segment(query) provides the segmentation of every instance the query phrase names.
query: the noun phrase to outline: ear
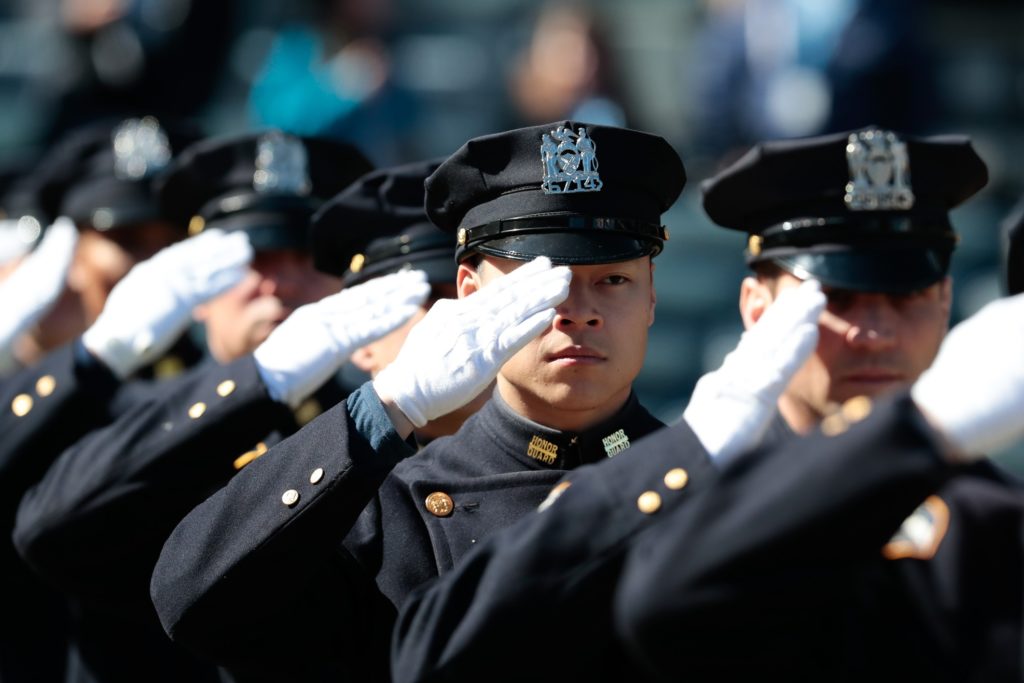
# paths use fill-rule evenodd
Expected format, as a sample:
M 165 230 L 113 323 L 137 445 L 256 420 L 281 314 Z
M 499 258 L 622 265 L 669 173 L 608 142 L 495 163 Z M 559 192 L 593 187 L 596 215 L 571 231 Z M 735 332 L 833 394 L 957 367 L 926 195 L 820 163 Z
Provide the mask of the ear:
M 479 289 L 483 286 L 482 279 L 478 270 L 467 263 L 460 263 L 458 269 L 456 282 L 458 294 L 458 298 L 465 298 Z
M 650 261 L 650 288 L 651 294 L 650 299 L 649 322 L 649 327 L 652 326 L 655 320 L 655 314 L 656 298 L 657 300 L 654 278 L 654 273 L 656 265 L 652 258 Z
M 770 288 L 766 283 L 754 277 L 749 276 L 744 278 L 740 288 L 739 307 L 745 329 L 750 329 L 761 317 L 773 300 Z
M 351 355 L 350 360 L 359 370 L 372 375 L 376 365 L 371 345 L 367 345 L 359 348 Z

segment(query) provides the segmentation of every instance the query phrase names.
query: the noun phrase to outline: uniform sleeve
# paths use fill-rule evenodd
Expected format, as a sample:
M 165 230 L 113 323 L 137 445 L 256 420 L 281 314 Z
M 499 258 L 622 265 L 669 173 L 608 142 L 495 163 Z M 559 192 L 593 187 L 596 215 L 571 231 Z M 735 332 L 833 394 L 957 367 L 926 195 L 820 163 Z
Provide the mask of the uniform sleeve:
M 510 643 L 528 641 L 549 642 L 563 652 L 587 652 L 587 657 L 548 658 L 544 666 L 545 678 L 573 680 L 609 678 L 604 662 L 611 657 L 610 597 L 627 539 L 684 502 L 711 481 L 715 474 L 709 458 L 690 428 L 683 422 L 650 435 L 610 461 L 575 471 L 554 488 L 547 508 L 488 538 L 449 573 L 417 590 L 404 606 L 393 637 L 392 670 L 394 681 L 447 680 L 485 680 L 494 675 L 494 662 L 501 661 L 501 678 L 535 677 L 537 662 L 529 657 L 508 657 Z
M 341 541 L 396 464 L 413 451 L 393 429 L 369 382 L 343 402 L 330 409 L 241 471 L 230 483 L 188 514 L 171 534 L 163 548 L 152 577 L 151 594 L 161 622 L 172 639 L 240 672 L 255 666 L 289 666 L 275 657 L 287 657 L 296 667 L 295 652 L 310 651 L 310 661 L 359 657 L 360 642 L 374 643 L 372 617 L 380 607 L 372 578 L 361 573 L 341 550 Z M 386 661 L 386 652 L 372 658 L 362 654 L 367 661 Z
M 822 423 L 825 431 L 837 436 L 816 435 L 794 440 L 766 452 L 753 452 L 726 467 L 714 483 L 636 539 L 628 553 L 614 603 L 616 630 L 641 666 L 669 679 L 679 675 L 681 663 L 688 676 L 729 680 L 749 674 L 756 662 L 762 671 L 797 672 L 815 655 L 814 639 L 820 637 L 825 619 L 842 619 L 844 600 L 855 600 L 852 577 L 863 567 L 880 559 L 882 548 L 915 508 L 956 470 L 941 457 L 942 445 L 908 397 L 902 396 L 876 405 L 871 418 L 850 427 L 841 414 Z
M 269 399 L 250 356 L 223 367 L 211 361 L 178 378 L 164 382 L 159 397 L 153 395 L 104 428 L 95 430 L 66 450 L 21 501 L 13 537 L 18 550 L 35 570 L 67 593 L 92 606 L 140 613 L 151 620 L 154 616 L 148 590 L 150 576 L 163 542 L 183 516 L 234 474 L 233 460 L 265 437 L 269 426 L 279 422 L 284 407 Z

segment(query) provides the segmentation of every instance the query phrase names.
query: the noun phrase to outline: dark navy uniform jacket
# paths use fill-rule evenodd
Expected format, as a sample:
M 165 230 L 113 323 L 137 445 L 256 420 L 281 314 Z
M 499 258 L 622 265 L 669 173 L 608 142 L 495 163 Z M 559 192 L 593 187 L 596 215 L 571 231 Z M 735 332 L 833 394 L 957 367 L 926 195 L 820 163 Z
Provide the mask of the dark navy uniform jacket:
M 172 638 L 229 666 L 234 673 L 276 675 L 289 680 L 312 680 L 315 674 L 351 675 L 353 680 L 386 678 L 388 645 L 397 608 L 413 588 L 457 565 L 464 555 L 493 532 L 534 511 L 566 471 L 581 464 L 607 459 L 663 425 L 631 398 L 611 420 L 583 433 L 560 432 L 526 421 L 494 397 L 453 436 L 431 441 L 417 456 L 396 434 L 369 383 L 234 477 L 229 485 L 190 513 L 167 540 L 153 576 L 152 595 L 162 622 Z
M 17 506 L 24 492 L 38 480 L 62 451 L 90 431 L 105 425 L 154 393 L 159 382 L 152 379 L 135 379 L 122 383 L 76 341 L 51 353 L 34 366 L 24 368 L 0 384 L 0 526 L 8 535 L 13 527 Z M 22 564 L 9 540 L 0 544 L 0 576 L 4 577 L 0 593 L 0 682 L 60 680 L 66 665 L 67 617 L 63 601 Z M 184 338 L 159 362 L 141 375 L 159 376 L 163 367 L 180 367 L 195 360 L 200 352 Z
M 615 601 L 617 630 L 639 668 L 662 680 L 746 680 L 767 675 L 793 681 L 849 680 L 1020 681 L 1024 566 L 1024 487 L 988 462 L 956 467 L 941 457 L 942 447 L 909 398 L 903 396 L 878 404 L 872 418 L 850 428 L 842 414 L 825 420 L 821 433 L 760 457 L 756 453 L 726 468 L 712 487 L 657 525 L 631 548 Z
M 270 399 L 251 355 L 223 366 L 210 359 L 162 385 L 160 395 L 141 401 L 105 428 L 93 431 L 66 450 L 21 501 L 13 539 L 23 557 L 41 575 L 71 598 L 75 611 L 71 680 L 118 681 L 122 680 L 175 681 L 219 680 L 213 665 L 172 644 L 159 625 L 149 597 L 149 580 L 164 540 L 186 513 L 229 480 L 238 467 L 260 455 L 284 436 L 296 431 L 303 412 L 320 411 L 312 402 L 335 403 L 343 398 L 342 390 L 331 381 L 294 414 L 287 407 Z
M 1020 676 L 1023 499 L 1021 486 L 989 464 L 953 467 L 939 455 L 943 447 L 907 398 L 881 404 L 874 417 L 846 431 L 864 410 L 829 419 L 824 434 L 769 445 L 718 470 L 689 460 L 688 479 L 677 473 L 688 453 L 685 423 L 660 432 L 614 462 L 580 470 L 549 509 L 492 537 L 452 572 L 417 591 L 406 603 L 396 628 L 393 652 L 394 680 L 563 680 L 576 675 L 593 680 L 752 680 L 774 673 L 782 680 L 1017 680 Z M 524 657 L 515 644 L 533 632 L 558 634 L 559 657 Z

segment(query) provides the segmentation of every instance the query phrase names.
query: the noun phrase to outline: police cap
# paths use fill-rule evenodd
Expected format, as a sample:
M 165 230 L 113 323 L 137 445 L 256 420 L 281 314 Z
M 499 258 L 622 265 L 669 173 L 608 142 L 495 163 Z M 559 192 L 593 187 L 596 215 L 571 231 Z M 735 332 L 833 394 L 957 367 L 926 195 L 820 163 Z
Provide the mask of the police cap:
M 161 209 L 154 192 L 153 182 L 179 151 L 199 138 L 198 130 L 193 126 L 179 122 L 159 121 L 152 116 L 115 121 L 99 122 L 74 130 L 58 142 L 19 188 L 23 212 L 38 215 L 46 224 L 61 214 L 80 224 L 87 224 L 100 231 L 136 225 L 155 220 L 172 220 Z
M 198 142 L 182 152 L 157 185 L 162 206 L 186 220 L 191 235 L 213 226 L 227 231 L 244 230 L 256 250 L 291 248 L 310 249 L 309 220 L 320 205 L 373 167 L 354 146 L 329 139 L 293 136 L 276 130 L 241 135 L 212 138 Z
M 315 215 L 312 224 L 312 233 L 317 269 L 344 277 L 345 286 L 351 286 L 379 276 L 407 269 L 425 270 L 431 284 L 454 283 L 457 269 L 453 256 L 454 246 L 450 234 L 441 231 L 428 220 L 424 208 L 424 181 L 438 166 L 441 161 L 425 161 L 374 171 L 365 175 L 328 202 Z
M 729 167 L 703 184 L 704 209 L 719 226 L 749 232 L 747 263 L 771 262 L 800 277 L 815 277 L 828 286 L 854 290 L 903 292 L 923 288 L 945 277 L 957 239 L 947 213 L 982 188 L 987 183 L 987 168 L 965 136 L 919 138 L 907 137 L 873 127 L 861 130 L 819 137 L 761 143 Z
M 677 153 L 664 138 L 634 130 L 569 121 L 564 121 L 473 138 L 446 160 L 426 182 L 426 209 L 429 217 L 438 227 L 457 236 L 456 258 L 460 261 L 475 253 L 527 261 L 543 254 L 560 264 L 586 264 L 616 262 L 659 253 L 667 236 L 660 217 L 674 203 L 685 183 L 685 169 Z

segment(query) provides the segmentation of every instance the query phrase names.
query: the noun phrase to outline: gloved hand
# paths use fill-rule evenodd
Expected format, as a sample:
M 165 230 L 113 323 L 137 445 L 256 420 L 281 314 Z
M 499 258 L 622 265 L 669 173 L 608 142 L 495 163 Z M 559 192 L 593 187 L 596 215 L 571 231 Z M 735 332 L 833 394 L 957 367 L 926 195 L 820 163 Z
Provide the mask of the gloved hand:
M 959 452 L 954 457 L 959 460 L 970 461 L 980 459 L 984 453 L 1009 445 L 1024 435 L 1024 294 L 990 303 L 973 316 L 958 325 L 947 335 L 933 364 L 913 385 L 910 395 L 921 410 Z
M 188 325 L 195 306 L 224 292 L 242 280 L 253 255 L 247 236 L 241 232 L 226 233 L 213 229 L 164 249 L 150 259 L 136 265 L 112 290 L 98 319 L 82 336 L 84 346 L 122 379 L 155 360 L 172 345 Z
M 698 382 L 683 416 L 714 460 L 721 462 L 752 448 L 760 442 L 775 410 L 777 401 L 794 374 L 814 351 L 818 338 L 817 320 L 827 302 L 817 281 L 809 279 L 796 288 L 784 290 L 767 309 L 755 325 L 743 334 L 737 347 L 726 356 L 721 367 L 703 376 Z
M 545 329 L 554 319 L 556 306 L 568 297 L 571 272 L 567 267 L 553 267 L 547 257 L 540 257 L 495 280 L 464 299 L 439 301 L 413 329 L 397 358 L 374 379 L 373 386 L 382 401 L 392 401 L 414 426 L 419 427 L 468 403 L 490 384 L 506 361 Z
M 69 219 L 61 217 L 50 226 L 36 249 L 25 257 L 10 276 L 0 284 L 0 353 L 0 376 L 14 365 L 13 347 L 18 337 L 30 327 L 54 305 L 64 288 L 67 271 L 73 257 L 78 237 L 77 229 Z
M 405 271 L 374 279 L 297 309 L 255 350 L 254 357 L 260 374 L 272 398 L 296 407 L 333 375 L 356 349 L 386 335 L 410 319 L 429 295 L 430 289 L 423 271 Z

